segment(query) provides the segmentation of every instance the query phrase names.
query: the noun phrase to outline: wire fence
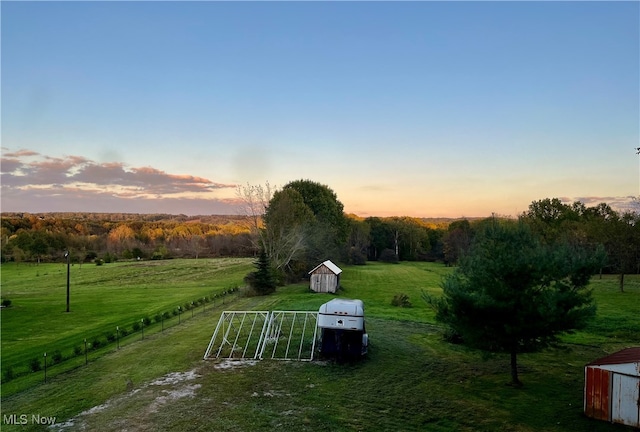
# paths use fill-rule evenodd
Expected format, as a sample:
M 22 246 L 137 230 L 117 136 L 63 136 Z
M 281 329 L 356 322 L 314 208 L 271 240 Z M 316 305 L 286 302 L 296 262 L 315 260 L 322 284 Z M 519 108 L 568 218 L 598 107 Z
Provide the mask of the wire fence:
M 109 352 L 109 347 L 118 350 L 122 347 L 133 342 L 142 341 L 152 333 L 162 333 L 167 329 L 180 325 L 184 321 L 222 306 L 231 303 L 237 299 L 240 290 L 237 286 L 186 303 L 168 311 L 159 312 L 152 316 L 147 315 L 142 317 L 132 324 L 117 325 L 111 330 L 97 334 L 93 334 L 79 340 L 73 348 L 57 349 L 54 342 L 42 349 L 43 355 L 31 358 L 27 363 L 11 365 L 3 365 L 2 384 L 20 377 L 41 373 L 45 382 L 52 377 L 51 368 L 56 365 L 56 375 L 68 369 L 88 364 L 90 360 L 97 358 Z

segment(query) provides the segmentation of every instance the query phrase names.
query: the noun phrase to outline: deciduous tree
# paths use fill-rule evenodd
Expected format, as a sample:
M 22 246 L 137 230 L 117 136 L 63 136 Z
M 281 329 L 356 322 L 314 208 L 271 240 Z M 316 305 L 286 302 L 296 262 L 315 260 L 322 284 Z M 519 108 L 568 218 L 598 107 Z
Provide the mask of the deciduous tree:
M 294 189 L 284 189 L 276 192 L 271 200 L 264 216 L 265 226 L 262 231 L 262 235 L 265 247 L 264 248 L 276 269 L 285 270 L 292 260 L 300 258 L 307 247 L 309 226 L 314 219 L 314 215 L 304 201 L 299 192 Z

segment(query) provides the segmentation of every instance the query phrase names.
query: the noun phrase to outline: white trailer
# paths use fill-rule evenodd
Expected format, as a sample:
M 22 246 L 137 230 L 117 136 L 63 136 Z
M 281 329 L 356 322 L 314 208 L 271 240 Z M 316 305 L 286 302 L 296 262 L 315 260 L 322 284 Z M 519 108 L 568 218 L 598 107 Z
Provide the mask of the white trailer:
M 368 335 L 365 328 L 364 305 L 360 299 L 340 299 L 331 300 L 321 306 L 318 313 L 317 324 L 319 332 L 319 348 L 321 356 L 335 356 L 339 358 L 355 358 L 366 354 L 368 349 Z

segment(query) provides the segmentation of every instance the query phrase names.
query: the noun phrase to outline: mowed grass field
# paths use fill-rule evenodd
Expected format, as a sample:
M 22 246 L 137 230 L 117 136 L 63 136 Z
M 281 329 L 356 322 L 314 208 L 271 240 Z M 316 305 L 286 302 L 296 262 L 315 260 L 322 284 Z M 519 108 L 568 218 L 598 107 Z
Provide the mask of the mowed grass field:
M 328 431 L 617 431 L 626 431 L 624 427 L 586 418 L 582 415 L 583 365 L 594 359 L 627 346 L 640 346 L 640 278 L 631 276 L 625 293 L 619 292 L 615 277 L 593 278 L 592 285 L 599 308 L 597 316 L 587 329 L 564 337 L 560 347 L 540 353 L 519 356 L 523 389 L 515 389 L 505 384 L 510 380 L 508 356 L 490 356 L 442 341 L 440 327 L 433 321 L 433 313 L 420 298 L 422 290 L 439 295 L 441 277 L 452 269 L 432 263 L 403 263 L 396 265 L 369 262 L 366 266 L 343 268 L 341 297 L 364 299 L 371 346 L 367 358 L 357 363 L 259 361 L 230 367 L 225 363 L 201 360 L 222 309 L 245 310 L 255 309 L 314 310 L 334 296 L 308 293 L 307 284 L 288 285 L 269 297 L 234 297 L 232 303 L 213 306 L 162 332 L 151 332 L 144 340 L 132 339 L 119 350 L 109 347 L 70 371 L 56 374 L 45 384 L 40 372 L 2 384 L 2 415 L 28 414 L 28 424 L 21 426 L 2 425 L 2 430 L 46 430 L 32 422 L 30 415 L 55 416 L 58 430 L 217 431 L 289 430 Z M 195 261 L 167 261 L 154 268 L 160 275 L 139 298 L 138 308 L 132 308 L 131 319 L 146 307 L 161 309 L 183 303 L 199 290 L 182 269 L 195 265 Z M 231 274 L 250 271 L 250 259 L 235 265 L 220 266 L 221 277 L 208 276 L 213 279 L 225 279 L 220 289 L 235 281 Z M 147 299 L 155 293 L 183 287 L 196 290 L 183 297 L 174 297 L 161 305 Z M 400 292 L 408 295 L 414 307 L 400 309 L 391 305 L 391 298 Z M 101 268 L 104 286 L 118 286 L 107 272 L 120 276 L 118 266 Z M 2 310 L 3 364 L 5 357 L 5 313 L 10 310 Z M 24 314 L 35 322 L 46 321 L 45 317 Z M 55 307 L 64 309 L 64 296 Z M 42 289 L 35 281 L 32 290 Z M 59 292 L 64 293 L 64 280 Z
M 2 297 L 12 300 L 12 306 L 2 310 L 1 320 L 2 338 L 2 371 L 11 366 L 18 375 L 28 370 L 30 360 L 58 350 L 65 356 L 72 356 L 74 347 L 84 348 L 84 338 L 90 343 L 97 337 L 106 342 L 105 333 L 115 334 L 117 326 L 131 332 L 133 323 L 147 317 L 153 319 L 156 314 L 175 310 L 203 297 L 211 297 L 224 291 L 243 284 L 243 277 L 253 268 L 251 259 L 202 259 L 111 263 L 100 266 L 93 264 L 74 265 L 70 267 L 70 312 L 66 314 L 66 264 L 44 264 L 36 265 L 8 263 L 1 266 Z M 173 317 L 166 325 L 173 325 L 179 318 Z M 185 319 L 191 313 L 185 310 Z

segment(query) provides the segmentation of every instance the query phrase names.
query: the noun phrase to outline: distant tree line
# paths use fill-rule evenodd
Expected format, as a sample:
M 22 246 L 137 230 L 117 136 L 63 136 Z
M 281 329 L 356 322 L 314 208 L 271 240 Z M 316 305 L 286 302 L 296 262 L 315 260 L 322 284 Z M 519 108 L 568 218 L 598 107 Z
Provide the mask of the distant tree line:
M 342 204 L 330 187 L 308 180 L 298 180 L 289 183 L 279 190 L 273 191 L 271 187 L 249 186 L 242 188 L 237 195 L 245 201 L 255 223 L 252 227 L 253 237 L 256 241 L 256 249 L 264 249 L 280 279 L 299 280 L 311 268 L 323 260 L 330 259 L 338 262 L 361 265 L 374 260 L 391 262 L 406 261 L 437 261 L 454 266 L 467 253 L 476 235 L 488 224 L 504 218 L 493 216 L 488 218 L 462 219 L 438 223 L 411 217 L 364 218 L 344 214 Z M 632 212 L 618 213 L 604 203 L 589 208 L 579 201 L 567 205 L 555 197 L 532 202 L 527 211 L 516 218 L 531 227 L 532 232 L 548 245 L 567 243 L 590 249 L 602 245 L 607 255 L 600 269 L 600 273 L 615 273 L 620 275 L 620 289 L 624 288 L 624 274 L 640 273 L 640 215 Z
M 106 262 L 125 259 L 156 259 L 242 256 L 257 257 L 264 250 L 280 284 L 302 278 L 310 268 L 327 259 L 360 266 L 368 261 L 433 261 L 455 266 L 482 226 L 494 219 L 431 220 L 409 217 L 360 217 L 346 213 L 332 188 L 309 180 L 296 180 L 275 191 L 269 185 L 240 187 L 237 194 L 245 203 L 245 214 L 241 216 L 207 216 L 70 213 L 31 214 L 2 213 L 0 237 L 3 261 L 25 262 L 62 261 L 65 251 L 70 250 L 73 262 Z M 602 245 L 608 257 L 600 272 L 620 274 L 620 288 L 624 287 L 624 275 L 640 272 L 640 215 L 630 212 L 618 213 L 605 203 L 590 208 L 578 201 L 571 204 L 548 198 L 533 202 L 519 218 L 547 243 L 565 241 L 584 246 Z
M 73 262 L 108 262 L 121 259 L 153 259 L 246 256 L 252 256 L 254 250 L 245 216 L 218 216 L 194 217 L 163 215 L 97 214 L 70 213 L 60 214 L 34 214 L 2 213 L 0 239 L 2 246 L 2 261 L 26 262 L 63 261 L 65 251 L 69 250 Z

